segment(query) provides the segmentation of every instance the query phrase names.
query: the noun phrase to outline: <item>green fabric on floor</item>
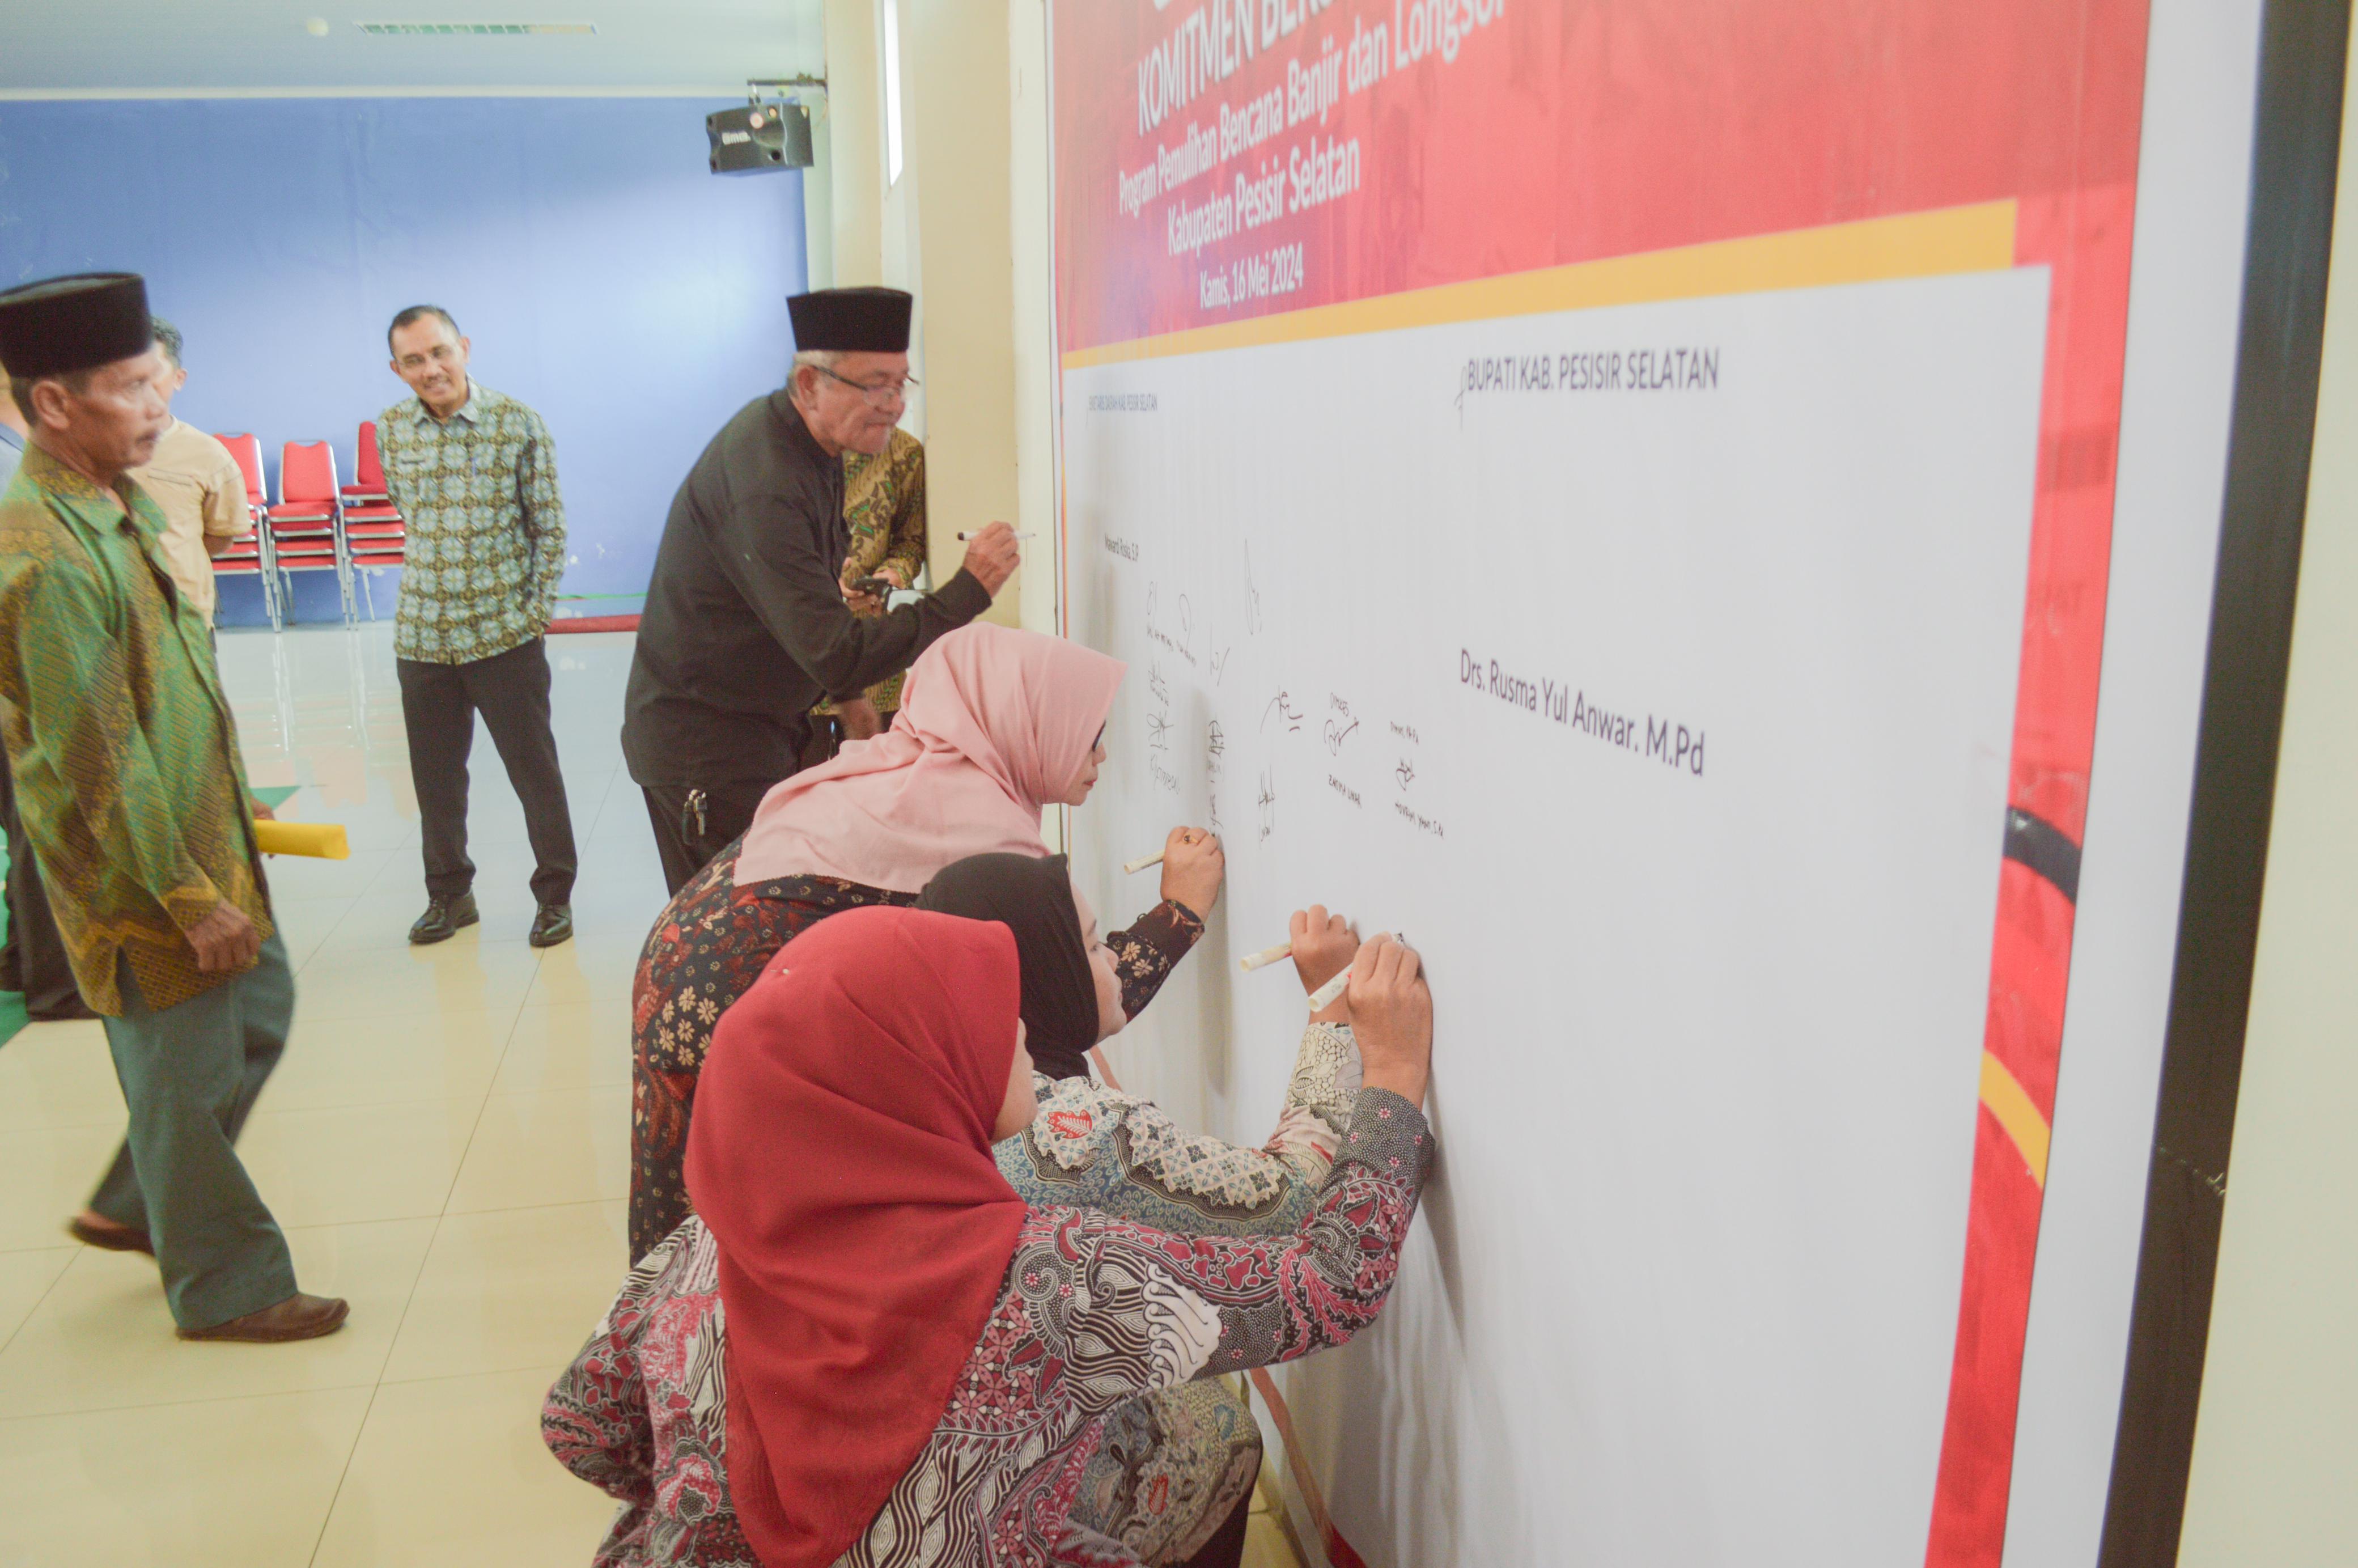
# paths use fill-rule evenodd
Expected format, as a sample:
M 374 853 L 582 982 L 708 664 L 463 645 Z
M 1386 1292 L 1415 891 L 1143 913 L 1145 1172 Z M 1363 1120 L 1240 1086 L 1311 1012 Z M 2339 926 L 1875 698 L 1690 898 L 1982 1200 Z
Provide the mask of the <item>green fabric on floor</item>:
M 21 993 L 0 991 L 0 1046 L 28 1024 L 28 1020 Z M 5 880 L 7 859 L 5 835 L 0 835 L 0 880 Z M 0 939 L 5 939 L 7 917 L 5 903 L 0 903 Z

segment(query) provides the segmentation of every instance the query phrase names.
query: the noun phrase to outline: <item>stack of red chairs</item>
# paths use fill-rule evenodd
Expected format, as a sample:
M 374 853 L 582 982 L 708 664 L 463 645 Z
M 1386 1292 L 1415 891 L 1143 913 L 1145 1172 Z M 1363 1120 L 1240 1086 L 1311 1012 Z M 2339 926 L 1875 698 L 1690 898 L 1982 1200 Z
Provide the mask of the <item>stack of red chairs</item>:
M 384 482 L 373 421 L 362 421 L 359 427 L 356 447 L 357 469 L 355 482 L 340 487 L 341 501 L 347 509 L 390 503 L 390 494 Z
M 283 617 L 276 573 L 264 524 L 267 509 L 263 472 L 261 446 L 257 438 L 248 433 L 225 433 L 215 436 L 235 457 L 244 480 L 251 528 L 211 559 L 216 576 L 254 575 L 262 584 L 265 610 L 274 630 L 283 629 Z
M 332 451 L 327 441 L 307 443 L 288 442 L 283 447 L 278 503 L 267 508 L 267 524 L 275 569 L 282 574 L 306 570 L 330 570 L 336 574 L 343 612 L 349 626 L 355 621 L 355 604 L 342 528 L 342 508 Z
M 406 524 L 398 509 L 394 505 L 384 479 L 374 422 L 371 421 L 359 425 L 357 445 L 357 483 L 341 487 L 341 528 L 347 563 L 353 569 L 404 566 L 406 557 Z M 373 590 L 363 577 L 362 589 L 369 596 L 370 615 L 373 619 Z

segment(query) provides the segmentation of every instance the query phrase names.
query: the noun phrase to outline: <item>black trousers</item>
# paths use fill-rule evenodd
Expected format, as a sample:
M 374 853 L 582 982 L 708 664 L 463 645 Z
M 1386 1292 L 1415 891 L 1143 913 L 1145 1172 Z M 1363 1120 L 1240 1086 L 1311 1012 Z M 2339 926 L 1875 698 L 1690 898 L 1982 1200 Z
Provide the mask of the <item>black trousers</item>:
M 8 861 L 5 890 L 7 929 L 5 950 L 0 950 L 0 989 L 21 991 L 27 1013 L 35 1018 L 80 1009 L 81 1000 L 69 957 L 44 892 L 30 840 L 16 813 L 12 777 L 5 758 L 0 758 L 0 813 L 5 815 Z
M 530 884 L 536 900 L 545 904 L 569 903 L 579 865 L 550 717 L 550 674 L 543 639 L 481 660 L 454 665 L 397 659 L 410 762 L 420 811 L 426 881 L 429 897 L 451 897 L 471 890 L 475 868 L 467 852 L 468 766 L 477 712 L 481 712 L 524 809 L 536 867 Z
M 702 786 L 642 785 L 669 892 L 674 895 L 751 826 L 757 806 L 776 781 L 724 781 Z

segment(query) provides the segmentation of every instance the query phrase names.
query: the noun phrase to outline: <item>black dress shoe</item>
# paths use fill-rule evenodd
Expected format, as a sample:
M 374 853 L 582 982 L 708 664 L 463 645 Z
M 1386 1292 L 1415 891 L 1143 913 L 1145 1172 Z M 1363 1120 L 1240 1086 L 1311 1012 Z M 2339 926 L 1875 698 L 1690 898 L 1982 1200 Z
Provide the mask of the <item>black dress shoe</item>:
M 545 948 L 564 943 L 573 936 L 573 925 L 569 903 L 545 903 L 540 905 L 528 935 L 529 945 L 536 948 Z
M 284 1343 L 323 1336 L 341 1328 L 349 1315 L 348 1303 L 343 1299 L 319 1297 L 298 1293 L 280 1303 L 222 1324 L 198 1329 L 178 1329 L 178 1338 L 191 1341 L 224 1341 L 252 1343 Z
M 104 1250 L 143 1253 L 153 1256 L 154 1249 L 151 1238 L 145 1230 L 109 1220 L 95 1215 L 78 1215 L 70 1218 L 66 1228 L 74 1239 L 87 1246 Z
M 432 898 L 427 910 L 411 927 L 407 938 L 412 945 L 428 945 L 448 940 L 461 927 L 476 924 L 481 918 L 471 892 L 452 896 Z

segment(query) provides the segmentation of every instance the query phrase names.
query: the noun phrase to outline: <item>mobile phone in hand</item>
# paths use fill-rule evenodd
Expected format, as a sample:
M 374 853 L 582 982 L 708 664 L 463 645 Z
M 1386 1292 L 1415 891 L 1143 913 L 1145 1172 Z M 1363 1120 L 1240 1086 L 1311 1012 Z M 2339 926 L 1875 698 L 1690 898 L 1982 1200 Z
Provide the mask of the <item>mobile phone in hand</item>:
M 855 579 L 851 585 L 853 591 L 884 600 L 896 590 L 893 582 L 880 576 L 869 576 Z

